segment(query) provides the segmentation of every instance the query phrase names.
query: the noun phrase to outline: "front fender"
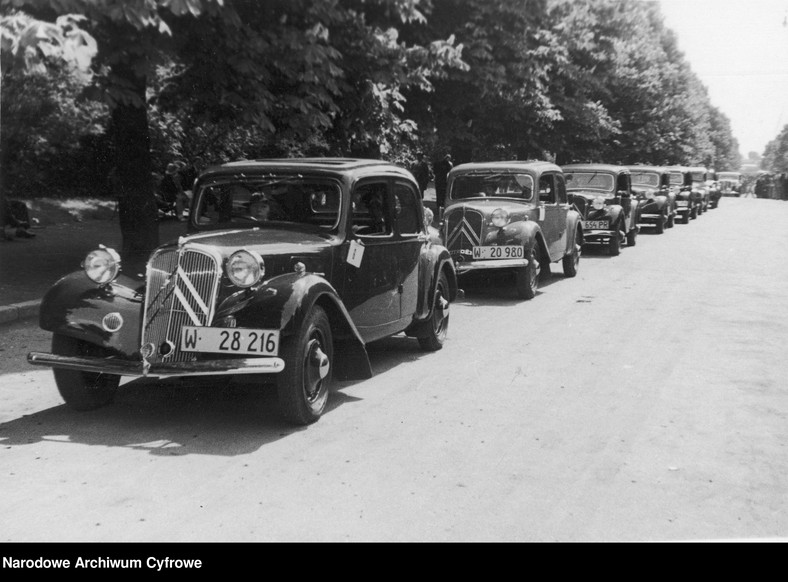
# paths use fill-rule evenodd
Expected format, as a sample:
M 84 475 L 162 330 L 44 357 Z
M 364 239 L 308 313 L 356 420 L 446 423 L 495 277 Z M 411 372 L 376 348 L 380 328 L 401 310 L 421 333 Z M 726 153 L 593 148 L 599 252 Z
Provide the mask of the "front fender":
M 254 327 L 279 329 L 283 342 L 296 334 L 314 305 L 320 305 L 328 315 L 333 335 L 335 359 L 334 374 L 337 379 L 346 380 L 364 379 L 373 376 L 364 342 L 337 292 L 324 277 L 314 274 L 289 273 L 269 279 L 262 286 L 237 293 L 227 299 L 218 307 L 215 320 L 233 314 L 239 327 Z
M 47 331 L 80 339 L 115 352 L 126 357 L 133 357 L 139 348 L 143 307 L 144 282 L 121 274 L 115 281 L 105 285 L 98 285 L 90 280 L 83 271 L 78 271 L 62 277 L 48 290 L 42 299 L 39 312 L 39 326 Z M 102 323 L 103 318 L 110 313 L 117 313 L 123 321 L 119 330 L 113 332 L 107 331 Z

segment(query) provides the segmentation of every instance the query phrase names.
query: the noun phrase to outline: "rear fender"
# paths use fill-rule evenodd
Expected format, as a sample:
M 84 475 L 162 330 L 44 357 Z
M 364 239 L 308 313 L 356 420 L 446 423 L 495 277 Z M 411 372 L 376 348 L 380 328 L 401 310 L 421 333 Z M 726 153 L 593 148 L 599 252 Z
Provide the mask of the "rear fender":
M 565 254 L 571 254 L 574 250 L 574 245 L 583 245 L 583 235 L 582 218 L 581 214 L 574 209 L 570 209 L 567 215 L 567 232 L 568 234 L 566 243 Z
M 416 322 L 429 319 L 432 315 L 434 307 L 433 299 L 436 291 L 439 277 L 442 272 L 446 275 L 449 287 L 449 301 L 455 301 L 457 294 L 458 285 L 454 263 L 447 249 L 441 245 L 430 245 L 422 251 L 420 258 L 420 281 L 422 281 L 417 308 L 417 313 L 413 316 Z

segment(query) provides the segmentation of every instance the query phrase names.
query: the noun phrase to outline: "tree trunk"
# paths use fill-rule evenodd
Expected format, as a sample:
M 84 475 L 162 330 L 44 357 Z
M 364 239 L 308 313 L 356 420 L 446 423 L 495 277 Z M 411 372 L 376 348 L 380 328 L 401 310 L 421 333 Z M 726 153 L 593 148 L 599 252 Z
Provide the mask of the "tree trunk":
M 112 119 L 116 156 L 115 166 L 120 227 L 123 240 L 121 254 L 125 273 L 132 276 L 138 273 L 144 273 L 144 267 L 151 252 L 159 243 L 157 212 L 154 193 L 146 103 L 145 99 L 146 79 L 135 74 L 132 62 L 113 66 L 113 73 L 133 87 L 140 103 L 117 103 L 112 112 Z

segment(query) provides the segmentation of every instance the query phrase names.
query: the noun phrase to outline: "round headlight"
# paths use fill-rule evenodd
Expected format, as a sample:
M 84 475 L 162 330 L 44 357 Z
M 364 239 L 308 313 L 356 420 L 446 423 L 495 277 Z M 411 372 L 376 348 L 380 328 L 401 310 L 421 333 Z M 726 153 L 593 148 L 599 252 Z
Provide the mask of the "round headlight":
M 240 287 L 250 287 L 256 284 L 263 276 L 265 272 L 264 261 L 258 254 L 250 251 L 241 250 L 232 254 L 228 260 L 226 266 L 226 272 L 228 277 L 233 284 Z
M 605 206 L 605 199 L 602 197 L 598 197 L 593 200 L 593 201 L 592 205 L 594 209 L 599 210 L 603 209 Z
M 83 261 L 82 266 L 87 276 L 96 283 L 103 284 L 108 283 L 115 279 L 120 271 L 120 257 L 117 252 L 113 249 L 101 246 L 100 248 L 90 252 Z
M 505 210 L 500 208 L 493 211 L 491 219 L 492 224 L 496 227 L 501 228 L 505 226 L 509 223 L 509 213 Z

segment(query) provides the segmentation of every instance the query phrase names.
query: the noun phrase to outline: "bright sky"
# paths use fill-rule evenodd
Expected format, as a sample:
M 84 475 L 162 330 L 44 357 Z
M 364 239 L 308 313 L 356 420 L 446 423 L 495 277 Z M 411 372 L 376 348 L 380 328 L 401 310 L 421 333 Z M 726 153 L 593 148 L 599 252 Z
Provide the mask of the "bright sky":
M 762 154 L 767 143 L 775 138 L 788 122 L 788 0 L 659 0 L 666 26 L 676 32 L 679 47 L 695 73 L 707 87 L 712 104 L 729 118 L 734 136 L 738 141 L 744 158 L 752 151 Z

